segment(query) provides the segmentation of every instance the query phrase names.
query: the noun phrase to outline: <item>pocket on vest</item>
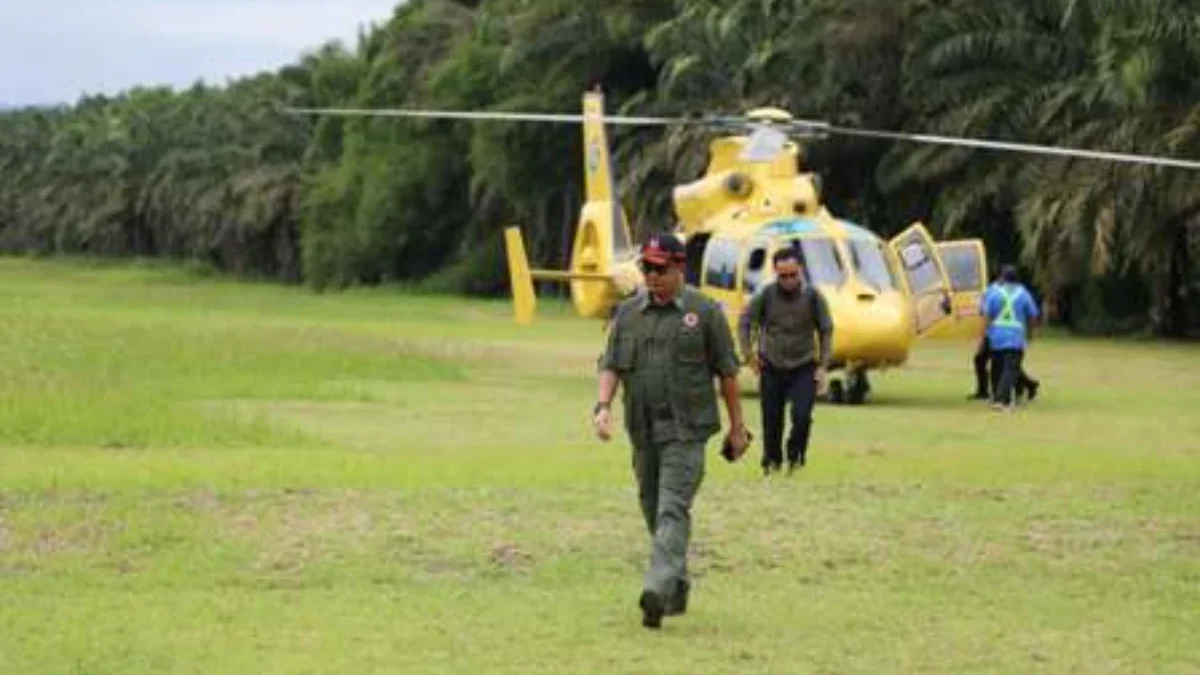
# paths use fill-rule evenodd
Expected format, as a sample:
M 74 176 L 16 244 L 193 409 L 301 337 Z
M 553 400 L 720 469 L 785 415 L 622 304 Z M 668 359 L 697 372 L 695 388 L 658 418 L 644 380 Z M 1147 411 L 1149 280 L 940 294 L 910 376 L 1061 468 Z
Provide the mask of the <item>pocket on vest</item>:
M 622 337 L 617 342 L 615 349 L 614 364 L 619 371 L 626 371 L 631 370 L 634 366 L 636 361 L 637 343 L 636 339 L 632 337 Z
M 697 329 L 683 331 L 678 337 L 676 345 L 676 361 L 685 364 L 696 364 L 705 362 L 707 358 L 703 333 Z

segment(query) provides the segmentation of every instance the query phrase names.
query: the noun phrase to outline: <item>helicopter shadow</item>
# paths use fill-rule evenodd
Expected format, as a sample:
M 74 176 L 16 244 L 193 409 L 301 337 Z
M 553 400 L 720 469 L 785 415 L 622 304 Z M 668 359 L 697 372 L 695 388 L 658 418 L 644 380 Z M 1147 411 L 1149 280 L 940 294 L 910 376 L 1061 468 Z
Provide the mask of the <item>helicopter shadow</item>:
M 909 395 L 889 393 L 876 396 L 872 393 L 865 402 L 858 404 L 831 401 L 827 396 L 817 396 L 816 406 L 826 408 L 907 410 L 935 410 L 960 411 L 986 407 L 986 402 L 974 401 L 963 398 L 958 399 L 935 396 Z M 761 396 L 759 390 L 742 391 L 741 397 L 745 400 L 761 403 Z
M 831 402 L 826 399 L 819 400 L 823 405 L 853 408 L 873 408 L 909 410 L 965 410 L 977 407 L 987 407 L 984 403 L 968 400 L 964 398 L 949 398 L 934 396 L 925 396 L 888 394 L 869 398 L 866 402 L 856 405 L 851 405 Z

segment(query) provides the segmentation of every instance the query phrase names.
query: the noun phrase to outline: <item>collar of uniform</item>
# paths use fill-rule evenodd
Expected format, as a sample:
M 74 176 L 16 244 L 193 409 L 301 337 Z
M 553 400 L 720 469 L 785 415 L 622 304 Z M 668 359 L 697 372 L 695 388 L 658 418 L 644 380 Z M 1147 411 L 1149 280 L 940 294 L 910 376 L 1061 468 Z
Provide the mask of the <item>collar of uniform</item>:
M 653 305 L 652 300 L 652 296 L 648 289 L 642 293 L 637 306 L 638 310 L 644 312 Z M 671 302 L 676 308 L 682 310 L 683 306 L 682 289 L 675 294 Z
M 774 291 L 781 297 L 792 298 L 802 295 L 806 289 L 806 285 L 802 282 L 793 290 L 789 292 L 785 289 L 776 281 L 773 284 Z

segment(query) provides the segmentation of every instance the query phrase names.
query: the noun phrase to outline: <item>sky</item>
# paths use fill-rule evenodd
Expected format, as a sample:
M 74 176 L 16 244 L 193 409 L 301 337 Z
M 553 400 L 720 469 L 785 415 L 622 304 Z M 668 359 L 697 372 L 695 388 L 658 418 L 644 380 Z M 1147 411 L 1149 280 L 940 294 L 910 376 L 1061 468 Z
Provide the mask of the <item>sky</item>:
M 400 0 L 0 0 L 0 104 L 20 105 L 74 102 L 83 94 L 113 94 L 136 85 L 167 85 L 183 88 L 199 80 L 222 85 L 229 79 L 278 68 L 331 39 L 341 39 L 353 48 L 359 27 L 386 21 Z

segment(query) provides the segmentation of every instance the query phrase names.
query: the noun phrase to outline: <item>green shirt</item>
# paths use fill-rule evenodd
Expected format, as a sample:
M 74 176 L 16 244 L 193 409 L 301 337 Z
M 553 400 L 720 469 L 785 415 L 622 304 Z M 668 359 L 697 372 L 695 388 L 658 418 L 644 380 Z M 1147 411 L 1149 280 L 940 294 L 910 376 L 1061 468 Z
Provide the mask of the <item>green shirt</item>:
M 718 304 L 686 285 L 669 304 L 657 304 L 645 290 L 619 306 L 609 332 L 606 347 L 599 363 L 600 369 L 615 372 L 624 388 L 626 425 L 635 441 L 658 442 L 707 438 L 719 428 L 713 381 L 714 376 L 730 377 L 738 374 L 738 364 L 731 331 Z

